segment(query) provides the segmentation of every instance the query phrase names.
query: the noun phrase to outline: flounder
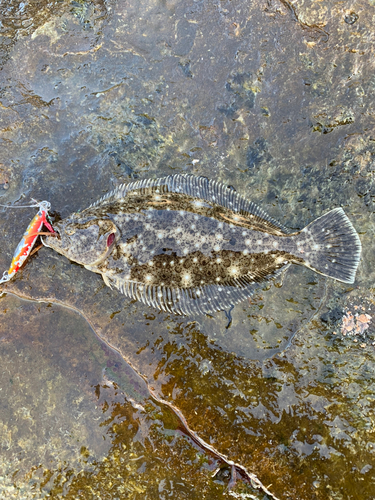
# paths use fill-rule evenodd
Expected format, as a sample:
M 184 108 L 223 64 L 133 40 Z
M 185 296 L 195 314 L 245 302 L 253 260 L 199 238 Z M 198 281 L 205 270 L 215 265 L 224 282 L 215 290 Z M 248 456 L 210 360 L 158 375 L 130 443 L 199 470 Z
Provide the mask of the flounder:
M 292 263 L 304 265 L 318 273 L 346 283 L 353 283 L 361 254 L 361 244 L 357 233 L 342 209 L 337 208 L 321 216 L 300 231 L 291 233 L 256 205 L 221 183 L 202 177 L 177 174 L 162 178 L 142 180 L 122 185 L 86 209 L 57 223 L 55 228 L 60 238 L 47 237 L 43 243 L 70 259 L 101 275 L 108 286 L 116 288 L 129 297 L 165 311 L 186 315 L 224 310 L 249 297 L 260 283 L 276 277 Z

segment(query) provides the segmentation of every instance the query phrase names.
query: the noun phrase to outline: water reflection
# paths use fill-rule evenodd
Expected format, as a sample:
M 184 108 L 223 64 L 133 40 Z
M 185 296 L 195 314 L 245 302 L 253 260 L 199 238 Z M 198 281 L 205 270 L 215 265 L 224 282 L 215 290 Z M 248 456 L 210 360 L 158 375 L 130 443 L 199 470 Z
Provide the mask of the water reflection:
M 100 341 L 88 325 L 72 311 L 50 304 L 37 304 L 5 295 L 1 300 L 2 314 L 7 317 L 9 326 L 1 328 L 1 355 L 4 369 L 2 381 L 2 430 L 4 435 L 2 450 L 2 473 L 6 479 L 1 490 L 5 496 L 16 486 L 29 494 L 38 491 L 40 495 L 52 496 L 62 494 L 68 498 L 77 498 L 90 492 L 114 492 L 120 496 L 131 493 L 142 495 L 138 498 L 154 498 L 155 492 L 185 494 L 194 486 L 219 497 L 225 490 L 233 474 L 229 466 L 229 480 L 225 480 L 226 463 L 208 449 L 208 453 L 175 412 L 166 404 L 161 404 L 149 393 L 146 385 L 121 358 L 118 354 Z M 52 318 L 55 326 L 53 332 L 48 329 Z M 216 469 L 221 471 L 218 477 L 213 477 Z M 237 475 L 240 481 L 242 472 L 238 468 Z M 16 455 L 17 468 L 14 472 Z
M 147 396 L 142 387 L 119 376 L 125 358 L 145 377 L 156 396 L 178 407 L 195 433 L 220 451 L 255 474 L 280 498 L 372 498 L 374 481 L 374 356 L 372 323 L 361 341 L 341 335 L 340 322 L 345 310 L 355 312 L 354 305 L 374 318 L 374 260 L 372 239 L 375 194 L 373 122 L 374 74 L 372 23 L 375 7 L 366 2 L 347 12 L 340 4 L 271 2 L 150 2 L 103 2 L 3 2 L 0 7 L 2 24 L 0 90 L 0 203 L 36 198 L 49 200 L 62 217 L 87 206 L 120 183 L 135 178 L 159 177 L 180 171 L 204 175 L 232 185 L 288 227 L 298 230 L 330 208 L 342 206 L 360 233 L 364 254 L 354 287 L 330 283 L 300 268 L 289 270 L 281 288 L 262 289 L 252 303 L 236 306 L 229 331 L 223 316 L 182 319 L 133 303 L 103 285 L 101 278 L 43 248 L 5 289 L 21 296 L 49 301 L 53 307 L 29 305 L 9 295 L 1 298 L 1 441 L 2 496 L 21 493 L 25 498 L 40 497 L 38 488 L 55 489 L 55 496 L 78 498 L 80 488 L 91 487 L 105 497 L 126 476 L 129 495 L 156 498 L 173 494 L 177 497 L 229 498 L 226 468 L 212 480 L 211 473 L 219 466 L 211 456 L 203 453 L 178 430 L 175 414 Z M 7 269 L 15 247 L 32 217 L 28 212 L 1 209 L 1 270 Z M 92 331 L 77 312 L 59 312 L 58 303 L 74 308 L 92 325 Z M 251 491 L 240 481 L 232 492 Z M 344 19 L 352 12 L 359 16 L 352 25 Z

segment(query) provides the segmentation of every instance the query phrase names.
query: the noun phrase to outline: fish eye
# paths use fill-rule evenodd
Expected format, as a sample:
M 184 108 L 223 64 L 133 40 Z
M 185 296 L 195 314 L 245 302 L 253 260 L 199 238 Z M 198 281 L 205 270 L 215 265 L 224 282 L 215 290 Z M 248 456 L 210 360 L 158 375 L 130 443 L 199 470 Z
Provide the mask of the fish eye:
M 108 236 L 107 241 L 107 247 L 110 247 L 113 243 L 115 239 L 115 233 L 112 233 Z
M 76 228 L 72 225 L 70 225 L 65 228 L 65 233 L 68 235 L 72 235 L 76 232 Z

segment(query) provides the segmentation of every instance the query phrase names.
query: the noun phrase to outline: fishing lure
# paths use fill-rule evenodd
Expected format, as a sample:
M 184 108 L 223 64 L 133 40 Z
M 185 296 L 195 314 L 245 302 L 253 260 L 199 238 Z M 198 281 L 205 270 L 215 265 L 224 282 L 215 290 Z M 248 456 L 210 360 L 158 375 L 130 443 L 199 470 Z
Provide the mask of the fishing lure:
M 34 205 L 11 207 L 14 208 L 18 208 L 35 207 L 39 208 L 38 212 L 28 226 L 14 253 L 11 264 L 8 270 L 3 273 L 3 276 L 0 280 L 0 284 L 9 281 L 21 267 L 31 252 L 38 236 L 43 225 L 51 232 L 45 234 L 56 234 L 51 224 L 48 220 L 49 218 L 48 213 L 52 205 L 47 201 L 37 202 L 33 199 L 35 203 Z

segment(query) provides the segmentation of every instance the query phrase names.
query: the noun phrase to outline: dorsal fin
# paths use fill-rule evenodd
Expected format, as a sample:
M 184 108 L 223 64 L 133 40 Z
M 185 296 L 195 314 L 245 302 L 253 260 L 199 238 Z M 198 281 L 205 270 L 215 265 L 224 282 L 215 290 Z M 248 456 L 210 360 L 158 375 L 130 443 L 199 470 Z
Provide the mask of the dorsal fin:
M 145 304 L 167 312 L 176 313 L 182 315 L 190 315 L 202 313 L 213 313 L 217 311 L 229 309 L 232 306 L 250 297 L 261 284 L 268 280 L 273 280 L 289 267 L 289 263 L 274 272 L 254 273 L 251 275 L 246 275 L 238 279 L 231 280 L 230 284 L 220 285 L 213 284 L 197 288 L 173 288 L 162 286 L 145 285 L 139 282 L 106 277 L 110 284 L 114 286 L 131 299 L 135 299 Z
M 198 177 L 190 174 L 175 174 L 166 177 L 154 179 L 145 179 L 121 185 L 100 199 L 89 207 L 90 208 L 122 199 L 127 196 L 130 192 L 135 191 L 141 194 L 151 192 L 169 193 L 168 192 L 184 194 L 220 205 L 249 218 L 258 218 L 266 222 L 271 226 L 285 233 L 289 233 L 287 229 L 277 221 L 270 216 L 254 203 L 249 201 L 240 195 L 234 190 L 220 182 L 210 180 L 202 176 Z

